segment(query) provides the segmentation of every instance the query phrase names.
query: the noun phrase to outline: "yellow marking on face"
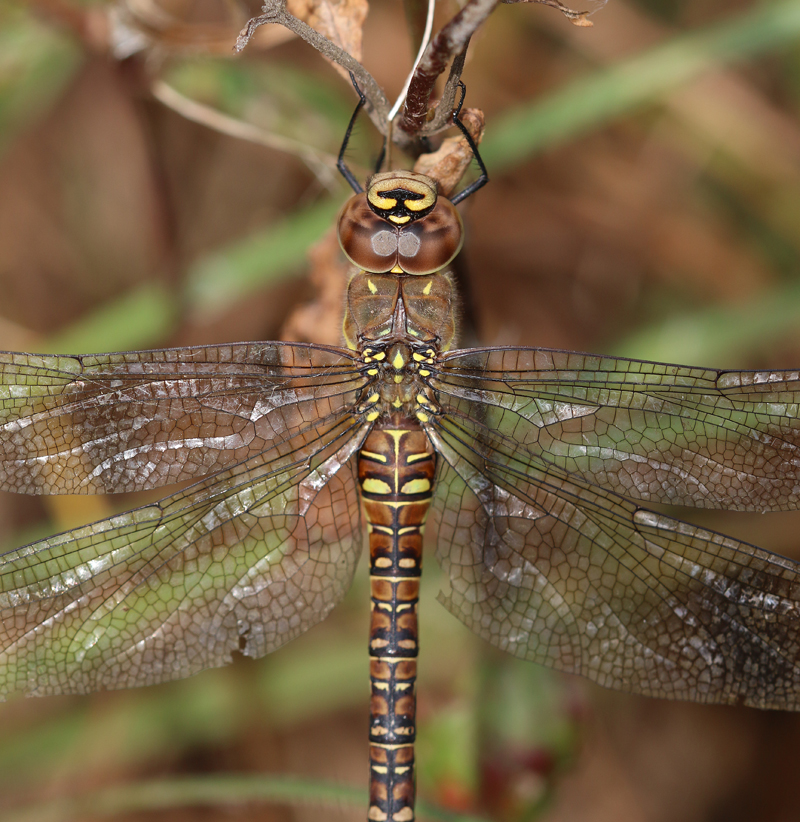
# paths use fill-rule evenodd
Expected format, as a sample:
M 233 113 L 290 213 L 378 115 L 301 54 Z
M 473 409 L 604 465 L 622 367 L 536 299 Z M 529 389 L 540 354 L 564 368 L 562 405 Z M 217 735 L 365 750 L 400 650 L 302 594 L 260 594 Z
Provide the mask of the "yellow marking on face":
M 393 367 L 397 370 L 401 370 L 405 366 L 406 362 L 402 355 L 401 355 L 400 351 L 397 351 L 391 363 Z
M 431 482 L 426 478 L 418 478 L 406 482 L 401 488 L 400 493 L 405 494 L 415 494 L 424 493 L 431 490 Z
M 361 486 L 365 493 L 384 494 L 390 494 L 394 491 L 389 484 L 380 479 L 367 477 L 362 481 Z
M 361 455 L 367 458 L 379 462 L 386 464 L 387 458 L 385 455 L 367 451 L 362 449 Z
M 424 288 L 422 293 L 426 296 L 430 294 L 431 293 L 432 285 L 432 280 L 429 280 L 427 284 Z
M 422 369 L 419 371 L 419 375 L 423 377 L 427 377 L 430 376 L 431 372 L 426 369 Z
M 377 208 L 383 210 L 387 210 L 396 207 L 397 203 L 397 199 L 384 196 L 380 191 L 370 190 L 368 196 L 369 201 Z
M 408 199 L 404 201 L 405 207 L 412 211 L 422 211 L 433 205 L 436 199 L 436 192 L 430 188 L 427 184 L 414 181 L 403 180 L 403 187 L 415 193 L 423 195 L 420 199 Z
M 411 464 L 417 462 L 421 460 L 430 458 L 431 454 L 427 452 L 421 452 L 408 455 L 406 461 L 407 464 Z
M 370 422 L 372 422 L 376 420 L 380 417 L 380 412 L 376 410 L 371 412 L 366 415 L 366 420 Z
M 389 220 L 394 223 L 398 225 L 403 225 L 407 223 L 411 218 L 407 215 L 402 216 L 398 215 L 389 215 Z
M 371 293 L 373 294 L 377 293 L 377 287 L 369 278 L 367 281 L 368 287 Z

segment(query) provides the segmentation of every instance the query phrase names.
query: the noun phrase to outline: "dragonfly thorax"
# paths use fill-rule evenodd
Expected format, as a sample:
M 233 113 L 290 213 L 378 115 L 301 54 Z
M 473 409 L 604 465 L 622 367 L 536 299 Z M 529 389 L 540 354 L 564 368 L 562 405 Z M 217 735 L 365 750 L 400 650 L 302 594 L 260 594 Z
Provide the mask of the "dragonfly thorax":
M 370 420 L 398 416 L 407 418 L 432 413 L 435 408 L 435 400 L 428 381 L 438 353 L 433 346 L 410 345 L 404 342 L 393 342 L 386 344 L 363 348 L 362 358 L 368 376 L 372 378 L 358 410 Z
M 338 221 L 338 238 L 343 251 L 358 268 L 369 272 L 420 275 L 430 274 L 445 268 L 458 253 L 463 242 L 463 226 L 458 212 L 449 200 L 438 197 L 435 182 L 426 176 L 412 172 L 393 172 L 374 175 L 370 180 L 366 191 L 352 197 L 343 208 Z
M 446 271 L 418 277 L 390 274 L 378 274 L 361 271 L 351 277 L 347 291 L 343 331 L 347 345 L 352 349 L 361 351 L 377 343 L 405 342 L 411 345 L 427 344 L 439 352 L 447 351 L 455 340 L 457 299 L 451 274 Z

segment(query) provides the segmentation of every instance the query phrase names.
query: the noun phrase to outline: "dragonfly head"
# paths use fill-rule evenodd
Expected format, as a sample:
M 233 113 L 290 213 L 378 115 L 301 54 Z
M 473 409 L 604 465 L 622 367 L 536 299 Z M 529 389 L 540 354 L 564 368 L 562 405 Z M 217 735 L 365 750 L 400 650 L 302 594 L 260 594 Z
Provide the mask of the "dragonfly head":
M 347 257 L 360 269 L 369 272 L 420 275 L 432 274 L 445 268 L 457 254 L 463 242 L 463 226 L 458 212 L 448 199 L 438 197 L 436 183 L 424 175 L 413 172 L 400 171 L 376 174 L 369 180 L 366 192 L 354 196 L 346 204 L 339 218 L 338 229 L 339 242 Z

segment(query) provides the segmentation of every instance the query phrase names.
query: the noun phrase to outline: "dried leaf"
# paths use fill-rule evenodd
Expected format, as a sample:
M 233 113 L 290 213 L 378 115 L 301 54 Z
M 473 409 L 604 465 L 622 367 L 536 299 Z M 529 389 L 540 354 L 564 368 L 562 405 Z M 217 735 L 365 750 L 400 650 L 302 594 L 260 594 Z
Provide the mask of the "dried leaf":
M 346 261 L 340 249 L 335 231 L 330 231 L 310 250 L 309 259 L 311 267 L 309 278 L 316 296 L 310 301 L 295 308 L 287 318 L 280 332 L 280 340 L 330 345 L 342 345 L 342 326 L 346 287 L 352 272 L 352 265 Z
M 362 56 L 362 41 L 363 25 L 368 9 L 367 0 L 287 0 L 287 10 L 295 16 L 305 22 L 332 42 L 360 61 Z

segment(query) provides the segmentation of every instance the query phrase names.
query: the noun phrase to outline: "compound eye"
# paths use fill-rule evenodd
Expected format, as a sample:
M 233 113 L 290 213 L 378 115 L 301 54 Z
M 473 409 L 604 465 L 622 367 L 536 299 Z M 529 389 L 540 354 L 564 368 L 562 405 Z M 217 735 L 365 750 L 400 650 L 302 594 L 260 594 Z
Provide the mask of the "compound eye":
M 366 194 L 362 193 L 352 197 L 345 205 L 338 220 L 338 235 L 340 246 L 350 261 L 360 269 L 374 273 L 385 273 L 391 270 L 397 265 L 398 251 L 398 231 L 385 220 L 374 213 L 367 203 Z
M 431 213 L 401 229 L 397 246 L 397 258 L 400 268 L 408 274 L 417 275 L 431 274 L 444 268 L 453 260 L 460 250 L 463 243 L 463 224 L 456 208 L 447 199 L 439 198 Z

